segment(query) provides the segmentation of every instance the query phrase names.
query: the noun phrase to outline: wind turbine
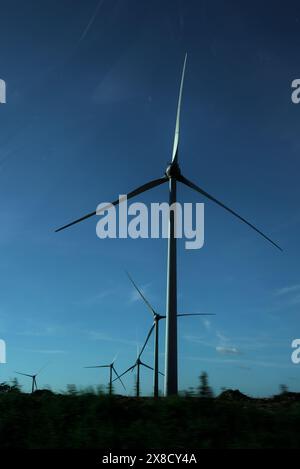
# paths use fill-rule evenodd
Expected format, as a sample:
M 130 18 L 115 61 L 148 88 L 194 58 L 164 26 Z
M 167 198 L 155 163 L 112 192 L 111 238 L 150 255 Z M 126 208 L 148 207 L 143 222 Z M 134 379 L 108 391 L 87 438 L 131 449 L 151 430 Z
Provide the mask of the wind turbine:
M 41 372 L 42 371 L 49 365 L 49 362 L 46 363 L 46 364 L 41 367 L 37 373 L 33 374 L 27 374 L 19 372 L 16 372 L 17 374 L 29 377 L 32 379 L 32 389 L 31 393 L 35 392 L 34 391 L 34 390 L 38 390 L 36 379 L 36 378 Z
M 84 368 L 109 368 L 109 395 L 112 395 L 112 384 L 114 380 L 113 379 L 113 372 L 116 376 L 116 380 L 117 378 L 121 383 L 125 391 L 126 391 L 126 388 L 120 377 L 117 372 L 114 365 L 116 358 L 115 358 L 111 364 L 106 365 L 88 366 Z
M 29 377 L 32 379 L 32 388 L 31 393 L 32 393 L 36 390 L 38 390 L 37 386 L 36 377 L 39 373 L 39 372 L 35 374 L 31 375 L 32 374 L 27 374 L 19 372 L 16 372 L 17 374 Z
M 165 382 L 165 396 L 177 394 L 178 390 L 178 367 L 177 344 L 177 246 L 175 223 L 176 218 L 174 210 L 169 210 L 169 225 L 168 248 L 167 273 L 166 318 L 166 338 L 165 369 L 166 373 Z M 254 230 L 278 249 L 283 251 L 279 246 L 261 231 L 236 212 L 184 176 L 181 172 L 179 165 L 179 142 L 180 116 L 183 86 L 186 66 L 187 55 L 185 55 L 181 79 L 178 102 L 176 120 L 174 140 L 171 163 L 168 166 L 163 177 L 151 181 L 135 189 L 127 194 L 127 199 L 130 199 L 155 187 L 168 182 L 169 186 L 169 204 L 170 206 L 176 202 L 177 198 L 177 182 L 184 184 L 221 207 L 233 215 Z M 93 211 L 57 229 L 56 233 L 100 213 L 100 211 Z M 120 202 L 119 198 L 107 206 L 102 208 L 103 211 L 112 205 L 117 206 Z M 126 200 L 123 197 L 121 201 Z
M 143 293 L 136 284 L 130 274 L 126 272 L 128 277 L 132 284 L 139 294 L 145 303 L 152 313 L 153 317 L 153 323 L 149 331 L 140 353 L 139 356 L 141 356 L 154 330 L 154 384 L 154 397 L 157 398 L 159 394 L 158 384 L 159 372 L 158 360 L 159 358 L 159 321 L 166 318 L 166 315 L 162 315 L 156 312 L 155 310 Z M 208 316 L 215 315 L 212 313 L 184 313 L 182 314 L 177 314 L 177 317 L 190 316 Z
M 130 371 L 132 371 L 136 368 L 137 369 L 136 386 L 136 397 L 139 397 L 140 395 L 140 367 L 143 366 L 153 371 L 155 370 L 150 366 L 141 361 L 141 353 L 143 352 L 141 352 L 137 354 L 137 358 L 134 364 L 127 369 L 126 371 L 121 374 L 119 378 L 123 377 L 126 374 Z M 116 378 L 112 381 L 114 381 L 118 378 Z M 160 374 L 164 375 L 161 373 L 160 373 Z

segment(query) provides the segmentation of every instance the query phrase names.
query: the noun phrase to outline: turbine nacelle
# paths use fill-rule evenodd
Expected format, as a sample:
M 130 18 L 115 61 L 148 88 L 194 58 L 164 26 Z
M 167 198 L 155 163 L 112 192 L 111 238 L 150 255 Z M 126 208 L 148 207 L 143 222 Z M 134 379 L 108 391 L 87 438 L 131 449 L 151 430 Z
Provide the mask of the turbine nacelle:
M 176 179 L 180 177 L 181 175 L 180 167 L 176 161 L 173 161 L 173 162 L 169 164 L 165 172 L 165 174 L 169 179 L 174 178 Z
M 162 319 L 167 318 L 165 317 L 167 316 L 163 315 L 156 313 L 154 316 L 154 321 L 160 321 Z

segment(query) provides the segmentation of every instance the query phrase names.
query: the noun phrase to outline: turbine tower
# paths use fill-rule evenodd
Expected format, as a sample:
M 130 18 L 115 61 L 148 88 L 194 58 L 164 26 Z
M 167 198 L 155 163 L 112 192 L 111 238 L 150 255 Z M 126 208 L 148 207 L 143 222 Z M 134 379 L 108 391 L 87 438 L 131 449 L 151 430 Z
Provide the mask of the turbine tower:
M 127 271 L 127 275 L 132 284 L 139 294 L 145 303 L 152 313 L 153 317 L 153 323 L 149 331 L 140 353 L 139 356 L 141 356 L 154 330 L 154 384 L 153 382 L 154 390 L 153 392 L 156 399 L 159 395 L 159 384 L 158 380 L 159 376 L 159 368 L 158 364 L 159 354 L 159 321 L 166 318 L 166 315 L 162 315 L 156 312 L 153 307 L 147 299 L 143 293 L 136 284 L 133 279 Z M 190 316 L 208 316 L 215 315 L 212 313 L 184 313 L 182 314 L 177 314 L 177 317 Z
M 169 210 L 169 225 L 168 248 L 167 273 L 166 317 L 165 370 L 165 396 L 176 395 L 178 391 L 178 369 L 177 342 L 177 258 L 175 228 L 175 215 L 174 210 Z M 164 176 L 149 182 L 135 189 L 127 194 L 127 199 L 130 199 L 151 189 L 167 182 L 169 186 L 169 202 L 170 206 L 176 202 L 177 198 L 176 192 L 177 188 L 177 182 L 180 182 L 221 207 L 230 213 L 255 231 L 277 248 L 282 251 L 279 246 L 261 231 L 233 210 L 182 175 L 179 165 L 179 144 L 180 116 L 183 86 L 185 73 L 187 55 L 185 55 L 180 87 L 177 111 L 175 131 L 172 156 L 172 159 L 165 172 Z M 119 198 L 107 206 L 102 207 L 101 211 L 93 211 L 57 229 L 56 233 L 104 211 L 112 205 L 117 206 L 120 202 Z
M 109 368 L 109 395 L 112 395 L 112 384 L 114 380 L 113 379 L 113 372 L 116 376 L 116 380 L 118 379 L 121 383 L 125 391 L 126 391 L 126 388 L 120 377 L 117 372 L 114 365 L 116 358 L 115 358 L 112 363 L 111 363 L 107 365 L 87 366 L 84 368 Z

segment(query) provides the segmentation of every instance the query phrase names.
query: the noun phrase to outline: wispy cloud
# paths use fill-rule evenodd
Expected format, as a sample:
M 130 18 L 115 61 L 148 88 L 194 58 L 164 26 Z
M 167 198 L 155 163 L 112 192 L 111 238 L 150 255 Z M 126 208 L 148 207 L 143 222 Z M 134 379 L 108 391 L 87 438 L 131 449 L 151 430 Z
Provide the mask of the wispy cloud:
M 115 296 L 117 292 L 117 288 L 106 288 L 88 297 L 73 302 L 76 306 L 91 306 L 95 305 L 100 304 L 107 298 L 109 298 Z
M 217 352 L 223 355 L 240 355 L 241 353 L 241 352 L 238 348 L 234 347 L 218 346 L 217 345 L 216 350 Z
M 217 330 L 216 335 L 219 341 L 219 343 L 216 347 L 216 352 L 225 355 L 240 355 L 241 351 L 235 346 L 231 344 L 231 340 L 222 333 L 218 331 Z
M 245 371 L 251 371 L 252 369 L 250 366 L 242 364 L 243 365 L 238 365 L 238 368 Z
M 205 346 L 215 349 L 216 352 L 223 355 L 240 355 L 242 352 L 237 346 L 232 344 L 232 340 L 230 339 L 221 332 L 217 330 L 218 331 L 212 331 L 214 335 L 208 339 L 205 337 L 201 336 L 185 335 L 183 339 Z M 206 327 L 207 331 L 211 331 L 211 324 L 209 320 L 208 328 Z
M 215 343 L 211 340 L 208 340 L 200 336 L 197 336 L 186 334 L 182 337 L 186 340 L 190 342 L 205 346 L 210 347 L 215 347 Z
M 61 327 L 55 326 L 47 326 L 45 327 L 40 329 L 32 330 L 26 330 L 18 332 L 17 331 L 17 335 L 23 336 L 34 337 L 55 336 L 61 329 Z
M 275 312 L 285 310 L 294 306 L 300 304 L 300 284 L 289 285 L 278 289 L 274 292 L 274 296 L 275 296 L 277 300 L 277 304 L 272 306 L 271 308 L 268 308 L 268 312 Z
M 94 22 L 96 18 L 100 8 L 103 4 L 105 0 L 100 0 L 97 5 L 86 26 L 83 31 L 79 40 L 78 44 L 82 42 L 85 37 L 86 37 Z
M 296 284 L 294 285 L 288 286 L 278 289 L 275 293 L 275 295 L 280 296 L 292 293 L 299 292 L 300 294 L 300 284 Z
M 220 331 L 216 331 L 216 336 L 221 343 L 227 343 L 229 341 L 228 337 L 227 337 L 222 333 Z
M 284 337 L 275 337 L 271 335 L 263 334 L 259 334 L 255 336 L 241 336 L 233 338 L 227 337 L 223 332 L 215 331 L 211 328 L 207 333 L 200 336 L 192 335 L 185 335 L 184 339 L 190 342 L 214 349 L 218 355 L 231 355 L 233 359 L 239 355 L 250 354 L 260 351 L 270 349 L 273 353 L 276 348 L 277 349 L 289 347 L 289 340 Z
M 296 305 L 300 304 L 300 294 L 297 295 L 290 299 L 290 303 L 288 304 L 292 305 Z
M 86 331 L 87 334 L 90 340 L 101 341 L 113 342 L 132 346 L 136 347 L 137 343 L 136 341 L 132 340 L 128 340 L 112 336 L 100 331 Z
M 41 349 L 37 350 L 29 350 L 32 352 L 44 354 L 48 354 L 52 355 L 63 354 L 67 353 L 67 351 L 58 349 Z
M 204 326 L 206 329 L 206 330 L 210 330 L 211 328 L 211 321 L 207 319 L 203 319 L 202 321 Z
M 245 360 L 230 358 L 209 358 L 194 356 L 185 356 L 182 358 L 189 360 L 205 362 L 209 363 L 224 364 L 231 364 L 240 365 L 244 369 L 251 369 L 251 366 L 256 367 L 256 366 L 270 368 L 290 369 L 292 370 L 294 366 L 292 363 L 288 364 L 268 361 L 260 360 Z

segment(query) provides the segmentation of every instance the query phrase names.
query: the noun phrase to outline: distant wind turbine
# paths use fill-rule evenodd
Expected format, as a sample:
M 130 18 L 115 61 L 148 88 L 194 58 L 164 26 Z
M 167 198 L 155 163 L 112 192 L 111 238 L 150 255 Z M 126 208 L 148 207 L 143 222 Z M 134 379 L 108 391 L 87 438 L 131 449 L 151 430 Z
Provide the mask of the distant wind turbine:
M 85 368 L 109 368 L 110 372 L 109 373 L 109 395 L 112 395 L 112 384 L 114 380 L 113 379 L 113 373 L 114 373 L 116 377 L 115 379 L 120 381 L 125 391 L 126 391 L 126 388 L 115 368 L 114 364 L 116 360 L 116 358 L 114 358 L 113 362 L 107 365 L 106 365 L 86 366 Z
M 40 368 L 37 373 L 33 374 L 28 374 L 20 372 L 15 371 L 17 374 L 29 377 L 32 379 L 32 388 L 31 393 L 32 393 L 36 390 L 38 390 L 36 379 L 37 376 L 48 366 L 50 362 L 48 362 Z
M 159 367 L 158 363 L 159 355 L 159 321 L 166 318 L 166 315 L 162 315 L 156 312 L 155 310 L 143 293 L 136 284 L 130 274 L 126 272 L 128 277 L 132 284 L 139 294 L 145 303 L 152 313 L 153 317 L 153 323 L 149 331 L 145 341 L 140 352 L 139 356 L 140 358 L 154 330 L 154 392 L 154 397 L 157 398 L 159 394 L 159 385 L 158 380 L 159 376 Z M 184 313 L 182 314 L 177 314 L 177 317 L 190 316 L 211 316 L 216 314 L 210 313 Z
M 32 388 L 31 393 L 32 393 L 36 390 L 38 390 L 36 379 L 36 378 L 39 373 L 39 372 L 35 374 L 27 374 L 19 372 L 16 372 L 17 374 L 29 377 L 32 379 Z
M 155 370 L 150 366 L 141 361 L 141 355 L 142 351 L 139 353 L 137 350 L 137 358 L 134 364 L 131 366 L 124 372 L 120 375 L 120 379 L 122 377 L 130 371 L 132 371 L 136 368 L 137 369 L 136 384 L 136 397 L 139 397 L 140 395 L 140 367 L 143 366 L 153 371 Z M 159 373 L 162 375 L 163 375 L 163 373 Z M 116 380 L 115 378 L 114 382 Z
M 167 275 L 166 329 L 166 339 L 165 368 L 166 372 L 165 383 L 165 395 L 175 395 L 178 391 L 178 364 L 177 341 L 177 243 L 175 227 L 176 216 L 173 210 L 169 210 L 169 225 L 168 248 Z M 251 228 L 277 248 L 282 251 L 279 245 L 273 241 L 261 231 L 248 221 L 230 208 L 182 175 L 179 165 L 179 142 L 180 118 L 182 95 L 186 65 L 187 55 L 185 55 L 179 93 L 172 157 L 171 162 L 167 168 L 164 176 L 149 182 L 135 189 L 127 194 L 127 199 L 130 199 L 151 189 L 167 182 L 169 183 L 169 205 L 176 203 L 177 182 L 184 184 L 221 207 L 233 215 Z M 57 229 L 56 232 L 60 231 L 100 213 L 100 211 L 93 211 Z M 121 202 L 119 198 L 110 204 L 116 206 Z M 103 211 L 108 207 L 103 207 Z

